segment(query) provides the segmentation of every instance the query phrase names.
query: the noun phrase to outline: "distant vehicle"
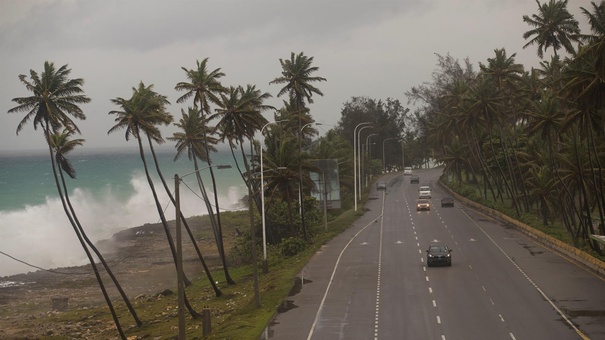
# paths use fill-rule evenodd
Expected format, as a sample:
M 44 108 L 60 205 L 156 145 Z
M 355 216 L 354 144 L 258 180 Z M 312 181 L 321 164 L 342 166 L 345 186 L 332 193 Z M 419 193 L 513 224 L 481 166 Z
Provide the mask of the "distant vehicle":
M 419 191 L 419 198 L 431 198 L 431 190 L 429 186 L 423 185 L 422 187 L 421 185 L 418 191 Z
M 426 210 L 430 210 L 430 201 L 427 199 L 418 199 L 417 202 L 417 211 Z
M 441 207 L 454 207 L 454 199 L 451 197 L 448 196 L 441 198 Z
M 445 244 L 441 243 L 434 243 L 429 246 L 427 252 L 427 266 L 429 267 L 442 264 L 448 266 L 452 266 L 452 259 L 451 254 L 452 250 Z
M 386 183 L 384 182 L 378 182 L 377 185 L 377 190 L 386 190 Z
M 419 177 L 417 176 L 411 176 L 410 179 L 410 183 L 413 184 L 418 184 L 419 182 Z
M 404 175 L 412 175 L 412 168 L 410 167 L 405 167 L 404 171 Z

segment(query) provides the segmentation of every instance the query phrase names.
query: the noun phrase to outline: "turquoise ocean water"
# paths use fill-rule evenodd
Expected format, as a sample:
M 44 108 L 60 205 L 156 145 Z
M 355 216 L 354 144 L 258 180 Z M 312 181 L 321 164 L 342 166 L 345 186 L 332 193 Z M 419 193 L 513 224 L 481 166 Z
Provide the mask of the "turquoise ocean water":
M 86 263 L 86 258 L 66 217 L 57 194 L 48 153 L 44 152 L 11 152 L 0 153 L 0 253 L 0 277 L 13 274 L 37 270 L 10 258 L 6 254 L 42 268 L 53 268 Z M 76 179 L 67 179 L 69 194 L 79 219 L 92 240 L 109 239 L 115 232 L 147 223 L 155 223 L 160 221 L 137 149 L 75 151 L 69 158 L 78 175 Z M 231 152 L 225 149 L 212 155 L 212 164 L 230 164 L 235 168 L 215 170 L 219 200 L 221 210 L 241 210 L 240 199 L 248 192 L 237 170 Z M 174 175 L 184 176 L 194 171 L 193 164 L 185 156 L 174 162 L 175 151 L 171 148 L 161 148 L 157 153 L 161 170 L 170 189 L 174 193 Z M 184 177 L 180 189 L 182 210 L 186 216 L 206 214 L 206 209 L 198 191 L 194 174 Z M 154 184 L 168 220 L 174 219 L 175 213 L 157 175 L 150 155 L 146 155 L 149 171 L 154 174 Z M 209 169 L 201 171 L 207 191 L 212 189 Z M 206 163 L 201 163 L 199 167 L 205 167 Z

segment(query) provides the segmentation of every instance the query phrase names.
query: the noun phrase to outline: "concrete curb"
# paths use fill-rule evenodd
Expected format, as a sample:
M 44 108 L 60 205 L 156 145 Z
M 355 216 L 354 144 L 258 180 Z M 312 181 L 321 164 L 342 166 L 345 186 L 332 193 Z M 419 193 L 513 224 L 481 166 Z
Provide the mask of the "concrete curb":
M 569 258 L 583 265 L 589 269 L 600 275 L 605 276 L 605 262 L 602 261 L 579 249 L 561 241 L 553 237 L 533 228 L 502 213 L 477 203 L 457 194 L 446 185 L 439 179 L 439 185 L 450 194 L 465 205 L 498 219 L 513 226 L 518 230 L 545 246 L 564 255 Z

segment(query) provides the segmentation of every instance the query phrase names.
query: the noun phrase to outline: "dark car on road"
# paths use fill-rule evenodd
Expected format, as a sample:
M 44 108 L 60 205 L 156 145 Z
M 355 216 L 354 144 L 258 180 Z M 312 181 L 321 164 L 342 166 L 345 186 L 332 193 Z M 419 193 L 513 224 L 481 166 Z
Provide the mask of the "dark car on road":
M 452 266 L 452 261 L 451 254 L 452 250 L 445 244 L 441 243 L 434 243 L 429 246 L 426 252 L 427 252 L 427 266 L 429 267 L 437 265 L 441 265 Z
M 441 207 L 454 207 L 454 199 L 451 197 L 448 196 L 441 198 Z
M 419 182 L 419 177 L 417 176 L 411 176 L 410 179 L 410 183 L 413 184 L 418 184 Z
M 386 183 L 384 182 L 378 182 L 377 185 L 377 190 L 386 190 Z

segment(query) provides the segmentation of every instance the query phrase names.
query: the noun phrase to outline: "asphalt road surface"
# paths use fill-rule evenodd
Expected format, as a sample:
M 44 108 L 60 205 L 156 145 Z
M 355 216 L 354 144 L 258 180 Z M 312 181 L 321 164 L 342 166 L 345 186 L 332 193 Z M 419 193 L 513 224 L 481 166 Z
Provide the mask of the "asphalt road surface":
M 540 245 L 512 228 L 456 202 L 454 207 L 440 207 L 440 199 L 445 193 L 436 183 L 441 169 L 413 171 L 420 176 L 420 184 L 409 184 L 409 177 L 398 174 L 385 175 L 381 180 L 387 183 L 386 191 L 372 190 L 363 215 L 353 226 L 323 247 L 311 260 L 300 274 L 300 287 L 296 288 L 261 338 L 268 339 L 436 339 L 444 340 L 469 339 L 605 339 L 605 279 Z M 452 250 L 452 267 L 426 267 L 426 250 L 431 242 L 445 242 Z M 416 212 L 416 205 L 418 185 L 428 185 L 432 188 L 431 211 Z

